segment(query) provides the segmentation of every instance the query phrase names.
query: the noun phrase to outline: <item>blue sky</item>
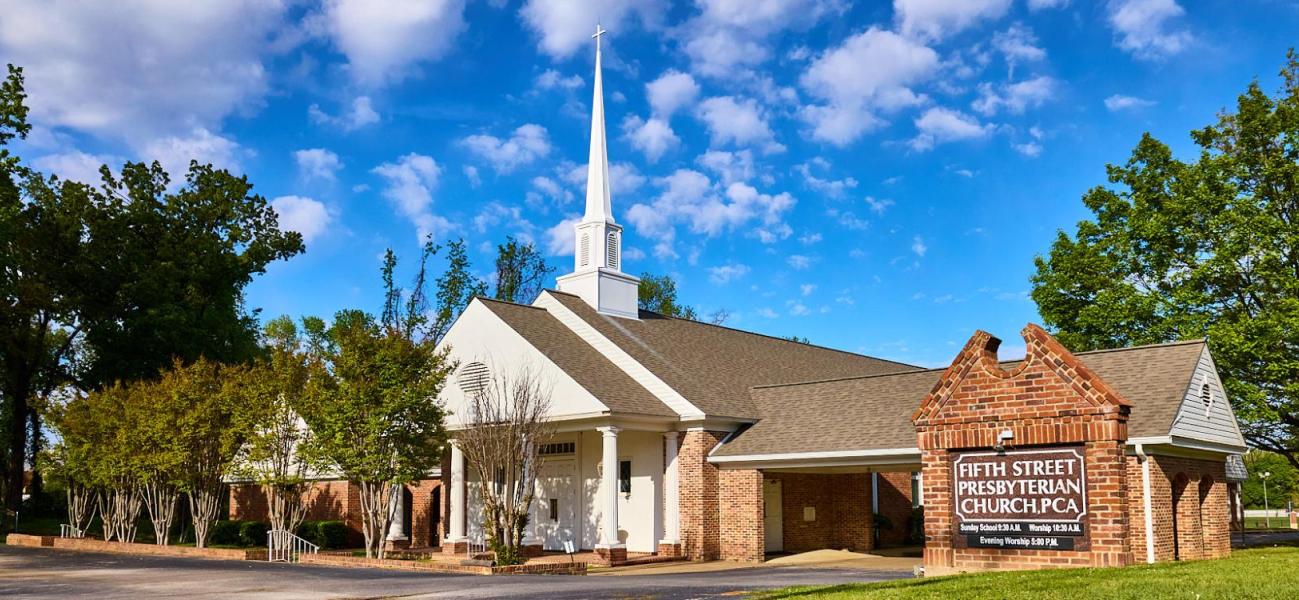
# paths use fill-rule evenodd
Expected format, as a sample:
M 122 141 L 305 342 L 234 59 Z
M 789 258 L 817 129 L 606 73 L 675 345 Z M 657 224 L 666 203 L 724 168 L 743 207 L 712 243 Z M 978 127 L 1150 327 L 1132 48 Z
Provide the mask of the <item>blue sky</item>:
M 1004 338 L 1008 355 L 1020 347 L 1018 329 L 1039 318 L 1027 294 L 1034 256 L 1046 252 L 1056 232 L 1087 216 L 1079 196 L 1104 180 L 1104 164 L 1123 161 L 1143 131 L 1150 131 L 1188 157 L 1188 131 L 1205 125 L 1256 77 L 1269 90 L 1299 27 L 1299 3 L 1288 0 L 1003 0 L 851 2 L 833 0 L 441 1 L 386 5 L 358 0 L 181 3 L 159 0 L 94 3 L 0 1 L 0 60 L 25 66 L 36 131 L 19 150 L 37 167 L 84 180 L 99 163 L 159 159 L 176 175 L 191 156 L 245 173 L 307 241 L 307 253 L 272 268 L 249 288 L 248 303 L 269 315 L 328 315 L 343 307 L 378 308 L 379 258 L 386 247 L 414 259 L 421 234 L 467 239 L 478 271 L 486 276 L 494 245 L 510 234 L 536 242 L 562 274 L 571 268 L 571 220 L 582 211 L 595 21 L 608 29 L 604 74 L 615 216 L 626 228 L 625 269 L 671 274 L 679 280 L 681 297 L 705 314 L 727 308 L 733 326 L 925 365 L 945 365 L 976 327 Z

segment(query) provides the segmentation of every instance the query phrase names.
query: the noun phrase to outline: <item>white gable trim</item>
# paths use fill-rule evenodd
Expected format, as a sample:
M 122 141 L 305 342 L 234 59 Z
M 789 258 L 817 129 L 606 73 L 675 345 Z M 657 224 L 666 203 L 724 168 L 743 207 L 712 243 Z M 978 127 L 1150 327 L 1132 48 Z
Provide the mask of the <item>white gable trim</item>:
M 574 312 L 570 310 L 548 292 L 543 292 L 533 304 L 550 312 L 553 316 L 608 359 L 616 366 L 684 419 L 698 419 L 706 415 L 674 389 L 610 340 Z

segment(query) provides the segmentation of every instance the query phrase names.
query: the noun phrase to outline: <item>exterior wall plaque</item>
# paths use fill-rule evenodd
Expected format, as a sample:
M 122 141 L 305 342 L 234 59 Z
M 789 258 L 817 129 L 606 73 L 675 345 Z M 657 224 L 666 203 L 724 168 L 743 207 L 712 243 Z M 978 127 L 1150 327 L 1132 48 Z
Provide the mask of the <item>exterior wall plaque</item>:
M 956 453 L 952 463 L 952 503 L 957 546 L 974 548 L 1053 550 L 1083 550 L 1087 548 L 1087 484 L 1084 453 L 1081 447 L 1015 450 L 1001 452 L 969 451 Z

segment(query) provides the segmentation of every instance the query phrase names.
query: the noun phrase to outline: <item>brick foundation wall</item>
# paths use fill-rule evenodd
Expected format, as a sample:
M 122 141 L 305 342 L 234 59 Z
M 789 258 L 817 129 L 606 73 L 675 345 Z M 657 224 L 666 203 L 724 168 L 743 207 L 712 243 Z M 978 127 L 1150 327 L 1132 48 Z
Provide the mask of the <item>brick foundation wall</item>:
M 720 470 L 718 477 L 719 483 L 720 559 L 749 562 L 762 562 L 765 553 L 763 475 L 759 470 Z
M 349 543 L 358 546 L 363 545 L 362 518 L 360 508 L 359 487 L 346 481 L 314 481 L 307 492 L 305 521 L 331 520 L 343 521 L 349 529 Z M 438 531 L 430 531 L 434 527 L 431 503 L 436 491 L 441 489 L 442 480 L 423 480 L 407 486 L 412 496 L 410 530 L 412 547 L 424 547 L 436 545 L 442 536 L 441 524 L 444 520 L 438 519 Z M 267 499 L 261 487 L 256 485 L 231 485 L 229 519 L 267 521 L 268 517 Z
M 878 512 L 892 523 L 892 529 L 880 529 L 879 546 L 894 546 L 906 544 L 913 507 L 911 480 L 911 472 L 885 472 L 876 474 L 879 485 L 878 494 Z
M 1030 325 L 1023 330 L 1027 357 L 1010 372 L 1001 368 L 996 353 L 1000 341 L 985 332 L 976 332 L 913 415 L 922 454 L 926 520 L 925 564 L 927 573 L 1071 566 L 1115 566 L 1129 564 L 1129 472 L 1124 454 L 1130 404 L 1038 326 Z M 1071 445 L 1083 447 L 1086 474 L 1087 535 L 1078 541 L 1080 550 L 1065 551 L 967 548 L 957 536 L 952 508 L 951 465 L 955 451 L 993 448 L 1002 430 L 1011 430 L 1015 449 Z
M 781 481 L 783 545 L 786 552 L 799 552 L 830 548 L 865 552 L 874 549 L 873 537 L 874 519 L 871 511 L 870 474 L 834 474 L 768 473 L 767 478 Z M 805 511 L 808 507 L 814 510 L 814 520 L 805 521 Z M 723 520 L 723 530 L 730 528 L 732 524 Z
M 680 524 L 683 554 L 691 560 L 710 560 L 720 558 L 720 541 L 718 469 L 707 461 L 708 453 L 726 436 L 727 432 L 692 430 L 684 433 L 680 442 L 678 457 Z

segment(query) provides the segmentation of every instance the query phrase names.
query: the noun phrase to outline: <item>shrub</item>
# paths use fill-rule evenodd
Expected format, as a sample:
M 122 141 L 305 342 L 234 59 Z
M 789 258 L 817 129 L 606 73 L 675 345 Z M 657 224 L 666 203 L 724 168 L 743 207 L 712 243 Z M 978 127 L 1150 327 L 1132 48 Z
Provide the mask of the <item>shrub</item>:
M 919 544 L 923 543 L 925 538 L 924 529 L 924 507 L 920 506 L 912 509 L 908 522 L 908 532 L 907 541 L 912 544 Z
M 319 521 L 304 520 L 297 528 L 294 533 L 298 536 L 312 543 L 319 544 L 318 539 L 318 531 Z
M 341 521 L 319 521 L 316 527 L 316 538 L 312 541 L 324 549 L 336 549 L 346 547 L 349 536 L 349 531 L 345 523 Z
M 240 529 L 243 522 L 235 520 L 218 520 L 211 524 L 208 543 L 212 545 L 219 545 L 232 546 L 241 544 L 240 535 Z
M 270 526 L 265 523 L 254 521 L 243 521 L 239 528 L 239 544 L 246 547 L 261 547 L 267 545 L 267 532 Z

